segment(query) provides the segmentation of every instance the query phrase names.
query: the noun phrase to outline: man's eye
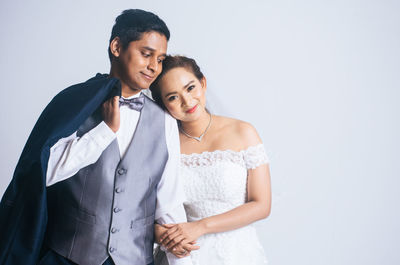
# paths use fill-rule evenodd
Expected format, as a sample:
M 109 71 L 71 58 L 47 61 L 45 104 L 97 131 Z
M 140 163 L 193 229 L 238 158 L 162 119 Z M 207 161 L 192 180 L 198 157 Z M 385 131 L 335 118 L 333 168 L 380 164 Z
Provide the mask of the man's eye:
M 150 55 L 151 54 L 147 53 L 142 52 L 142 55 L 145 57 L 150 57 Z

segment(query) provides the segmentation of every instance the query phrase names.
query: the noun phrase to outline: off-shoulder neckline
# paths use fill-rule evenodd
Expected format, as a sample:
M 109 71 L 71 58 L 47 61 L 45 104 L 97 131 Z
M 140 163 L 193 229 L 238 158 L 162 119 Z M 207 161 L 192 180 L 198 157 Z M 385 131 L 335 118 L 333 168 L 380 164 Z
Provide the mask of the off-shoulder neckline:
M 181 157 L 185 157 L 198 156 L 211 154 L 226 153 L 230 153 L 237 154 L 244 153 L 250 150 L 251 149 L 260 148 L 258 147 L 263 146 L 263 143 L 260 143 L 256 145 L 248 146 L 248 147 L 238 151 L 236 151 L 229 149 L 219 150 L 219 149 L 211 151 L 204 151 L 199 153 L 183 154 L 181 152 Z

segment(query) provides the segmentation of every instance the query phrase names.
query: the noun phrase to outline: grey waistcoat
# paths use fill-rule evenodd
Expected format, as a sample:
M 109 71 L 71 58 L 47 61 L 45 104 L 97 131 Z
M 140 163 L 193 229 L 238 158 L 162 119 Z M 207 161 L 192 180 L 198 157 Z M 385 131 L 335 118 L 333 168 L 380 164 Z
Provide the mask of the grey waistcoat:
M 46 234 L 46 244 L 59 254 L 76 263 L 83 265 L 101 265 L 110 255 L 116 265 L 147 264 L 153 262 L 154 221 L 157 185 L 164 170 L 168 155 L 165 137 L 165 113 L 150 99 L 145 97 L 145 104 L 142 110 L 133 139 L 125 155 L 121 161 L 117 140 L 113 141 L 103 152 L 97 162 L 82 169 L 75 175 L 68 179 L 52 186 L 48 189 L 49 205 L 48 227 Z M 98 124 L 101 120 L 98 114 L 94 114 L 78 129 L 78 136 L 83 134 Z

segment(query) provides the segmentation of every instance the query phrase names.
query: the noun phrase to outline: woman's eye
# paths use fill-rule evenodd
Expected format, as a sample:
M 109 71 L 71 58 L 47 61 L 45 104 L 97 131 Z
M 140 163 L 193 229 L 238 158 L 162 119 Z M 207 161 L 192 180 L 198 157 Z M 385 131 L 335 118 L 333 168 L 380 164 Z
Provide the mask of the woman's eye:
M 190 86 L 186 89 L 189 91 L 193 90 L 195 87 L 194 85 Z
M 172 96 L 168 98 L 168 102 L 169 100 L 170 102 L 176 99 L 178 97 L 174 96 Z

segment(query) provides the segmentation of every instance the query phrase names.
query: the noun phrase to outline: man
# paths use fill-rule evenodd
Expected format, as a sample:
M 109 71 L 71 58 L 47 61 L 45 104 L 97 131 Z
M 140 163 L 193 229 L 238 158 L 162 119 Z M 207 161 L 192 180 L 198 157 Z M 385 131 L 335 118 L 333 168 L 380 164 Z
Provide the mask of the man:
M 169 30 L 163 21 L 154 14 L 141 10 L 125 10 L 117 19 L 112 31 L 109 48 L 111 67 L 109 75 L 98 75 L 84 83 L 69 87 L 56 96 L 43 112 L 30 136 L 19 161 L 12 181 L 2 199 L 0 211 L 0 264 L 49 264 L 116 265 L 139 264 L 153 264 L 154 221 L 165 223 L 184 222 L 186 218 L 182 203 L 182 193 L 179 188 L 178 168 L 179 162 L 179 140 L 176 122 L 150 99 L 139 92 L 146 90 L 162 70 L 162 61 L 166 55 Z M 190 257 L 178 259 L 168 252 L 169 264 L 191 264 Z

